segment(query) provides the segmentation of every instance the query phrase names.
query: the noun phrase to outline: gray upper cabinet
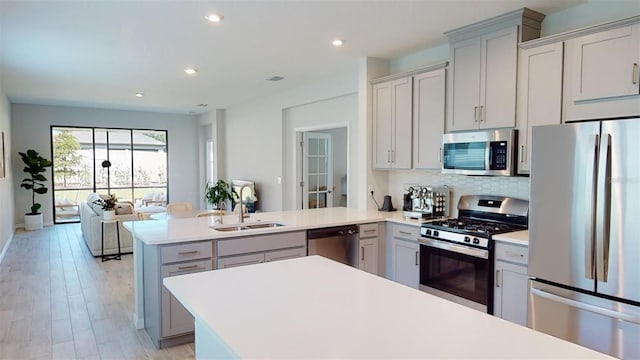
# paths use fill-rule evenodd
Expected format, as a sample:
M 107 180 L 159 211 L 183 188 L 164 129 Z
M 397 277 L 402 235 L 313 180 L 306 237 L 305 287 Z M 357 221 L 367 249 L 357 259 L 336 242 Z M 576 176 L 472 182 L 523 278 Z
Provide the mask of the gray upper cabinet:
M 518 57 L 518 42 L 540 37 L 540 24 L 544 15 L 528 9 L 523 9 L 509 13 L 445 33 L 450 38 L 450 73 L 448 87 L 447 131 L 457 131 L 487 128 L 514 127 L 516 119 L 516 92 Z
M 373 85 L 373 129 L 374 135 L 373 149 L 374 156 L 373 163 L 375 169 L 411 169 L 412 142 L 412 77 L 406 77 Z
M 640 16 L 602 25 L 588 29 L 583 29 L 582 32 L 593 32 L 566 40 L 565 64 L 566 63 L 564 94 L 565 121 L 632 116 L 640 114 L 640 72 L 638 68 L 640 61 L 640 24 L 627 24 L 631 22 L 640 22 Z
M 445 119 L 446 71 L 444 68 L 416 75 L 413 77 L 413 167 L 423 169 L 440 169 L 442 162 L 442 136 L 444 133 Z
M 519 57 L 518 80 L 517 124 L 518 132 L 518 174 L 526 174 L 530 172 L 531 134 L 532 126 L 555 124 L 561 124 L 562 101 L 563 55 L 563 41 L 539 46 L 521 48 Z

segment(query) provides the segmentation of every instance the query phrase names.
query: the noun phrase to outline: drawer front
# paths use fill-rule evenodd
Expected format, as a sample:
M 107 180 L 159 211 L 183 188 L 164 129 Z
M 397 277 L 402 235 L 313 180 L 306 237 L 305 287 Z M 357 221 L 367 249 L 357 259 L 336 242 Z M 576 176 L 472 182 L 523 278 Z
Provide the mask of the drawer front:
M 392 236 L 395 238 L 407 240 L 417 242 L 419 238 L 419 234 L 420 228 L 419 226 L 414 226 L 392 225 Z
M 378 236 L 378 223 L 373 223 L 371 224 L 365 224 L 359 225 L 359 239 L 376 237 Z
M 495 259 L 500 260 L 512 262 L 525 265 L 528 265 L 528 247 L 511 244 L 496 242 L 495 253 Z
M 307 253 L 306 249 L 302 247 L 298 248 L 281 250 L 269 252 L 265 253 L 265 261 L 267 262 L 274 261 L 283 260 L 301 257 L 306 257 Z
M 259 252 L 296 247 L 306 247 L 306 232 L 295 232 L 281 233 L 266 235 L 261 235 L 217 241 L 217 256 L 220 257 L 232 255 L 252 253 Z
M 211 259 L 206 259 L 208 260 L 193 261 L 185 263 L 165 265 L 162 266 L 162 278 L 175 276 L 198 272 L 213 270 L 213 265 Z
M 217 269 L 222 269 L 234 267 L 243 266 L 261 263 L 265 261 L 265 253 L 259 253 L 257 254 L 253 254 L 232 256 L 218 259 L 217 265 Z
M 211 241 L 201 241 L 203 242 L 198 242 L 176 245 L 162 247 L 161 252 L 161 259 L 163 264 L 208 258 L 212 257 L 213 249 Z

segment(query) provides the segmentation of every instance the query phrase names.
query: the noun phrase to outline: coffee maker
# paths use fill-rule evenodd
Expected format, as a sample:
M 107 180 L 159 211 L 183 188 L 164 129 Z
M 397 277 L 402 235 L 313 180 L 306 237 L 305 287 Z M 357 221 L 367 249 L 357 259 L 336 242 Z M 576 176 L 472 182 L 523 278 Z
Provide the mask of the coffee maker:
M 422 186 L 412 185 L 407 188 L 403 197 L 403 206 L 404 216 L 408 218 L 423 219 L 430 219 L 447 217 L 449 214 L 449 188 L 445 186 L 438 187 L 430 186 Z

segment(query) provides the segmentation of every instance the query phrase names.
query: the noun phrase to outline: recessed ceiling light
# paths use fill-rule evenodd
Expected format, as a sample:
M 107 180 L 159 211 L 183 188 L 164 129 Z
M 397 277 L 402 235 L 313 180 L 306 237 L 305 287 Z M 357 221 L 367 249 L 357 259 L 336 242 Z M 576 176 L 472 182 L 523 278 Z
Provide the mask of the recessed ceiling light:
M 284 79 L 284 77 L 280 76 L 273 76 L 266 79 L 268 81 L 279 81 Z
M 344 43 L 344 41 L 340 39 L 335 39 L 334 41 L 333 39 L 332 45 L 336 47 L 339 47 L 343 45 Z
M 197 73 L 198 72 L 197 69 L 190 68 L 186 68 L 185 70 L 184 68 L 184 72 L 189 75 L 193 75 Z
M 224 18 L 224 16 L 216 14 L 211 14 L 207 16 L 204 18 L 211 22 L 216 23 L 217 23 L 221 22 Z
M 137 97 L 143 97 L 144 95 L 144 93 L 139 92 L 134 95 Z

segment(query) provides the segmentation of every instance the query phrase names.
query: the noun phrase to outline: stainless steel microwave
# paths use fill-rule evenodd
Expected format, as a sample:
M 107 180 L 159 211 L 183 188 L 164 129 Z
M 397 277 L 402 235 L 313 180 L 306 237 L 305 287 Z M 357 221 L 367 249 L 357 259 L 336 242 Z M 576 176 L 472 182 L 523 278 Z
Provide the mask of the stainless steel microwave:
M 510 176 L 515 174 L 515 151 L 517 147 L 517 129 L 498 129 L 496 130 L 488 130 L 468 132 L 450 133 L 443 135 L 443 158 L 442 173 L 448 174 Z

